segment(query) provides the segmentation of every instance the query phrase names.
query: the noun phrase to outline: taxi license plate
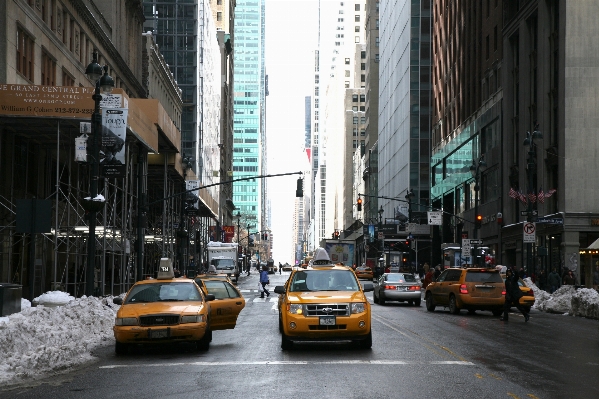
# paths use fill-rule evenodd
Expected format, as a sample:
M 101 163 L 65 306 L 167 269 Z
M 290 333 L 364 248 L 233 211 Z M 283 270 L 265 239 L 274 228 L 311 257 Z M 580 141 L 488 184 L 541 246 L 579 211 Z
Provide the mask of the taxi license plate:
M 406 291 L 406 287 L 401 286 L 397 286 L 396 289 L 398 291 Z
M 167 338 L 169 335 L 169 331 L 166 329 L 163 329 L 159 330 L 150 330 L 149 333 L 149 337 L 150 339 L 154 339 Z
M 322 325 L 335 325 L 336 323 L 336 317 L 334 316 L 321 316 L 319 320 L 319 324 Z

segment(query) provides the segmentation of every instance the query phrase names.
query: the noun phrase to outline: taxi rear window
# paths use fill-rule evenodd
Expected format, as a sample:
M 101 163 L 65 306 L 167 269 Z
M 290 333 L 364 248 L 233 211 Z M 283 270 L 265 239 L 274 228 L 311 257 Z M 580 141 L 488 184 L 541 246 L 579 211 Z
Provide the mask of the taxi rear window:
M 467 272 L 465 282 L 491 282 L 504 283 L 500 275 L 497 271 L 474 271 L 472 270 Z

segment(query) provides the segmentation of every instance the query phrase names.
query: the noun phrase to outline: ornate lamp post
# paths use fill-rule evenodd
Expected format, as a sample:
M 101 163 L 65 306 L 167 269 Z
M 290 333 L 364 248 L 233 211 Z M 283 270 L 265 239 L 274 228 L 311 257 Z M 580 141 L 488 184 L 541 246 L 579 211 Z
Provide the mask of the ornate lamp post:
M 412 204 L 411 200 L 415 195 L 413 191 L 413 189 L 409 189 L 405 196 L 405 198 L 408 203 L 408 219 L 407 223 L 412 223 Z M 412 252 L 410 247 L 408 247 L 408 262 L 410 269 L 411 272 L 412 270 L 412 262 L 411 257 L 412 259 Z M 410 233 L 408 237 L 408 241 L 411 246 L 412 240 L 412 234 Z
M 90 198 L 90 201 L 83 201 L 84 208 L 88 211 L 89 219 L 88 246 L 88 252 L 86 272 L 85 294 L 92 297 L 94 293 L 95 273 L 95 251 L 97 212 L 103 208 L 104 201 L 97 200 L 98 192 L 99 158 L 99 147 L 98 142 L 100 139 L 102 128 L 102 118 L 100 104 L 102 98 L 101 89 L 103 93 L 110 93 L 114 85 L 114 80 L 108 74 L 108 66 L 99 66 L 97 52 L 93 51 L 93 61 L 87 67 L 85 72 L 89 79 L 95 83 L 95 89 L 92 98 L 94 101 L 94 111 L 91 118 L 92 123 L 91 140 Z
M 527 167 L 528 193 L 535 193 L 534 184 L 534 173 L 536 170 L 536 147 L 534 143 L 534 139 L 542 139 L 543 137 L 542 132 L 538 131 L 538 125 L 536 125 L 534 132 L 526 132 L 526 137 L 523 143 L 524 146 L 528 146 L 527 159 Z M 526 273 L 531 276 L 532 270 L 532 244 L 527 242 L 527 258 Z M 527 209 L 527 222 L 533 222 L 533 204 L 530 198 L 528 198 Z
M 481 168 L 486 167 L 486 163 L 484 160 L 484 153 L 477 160 L 473 160 L 470 167 L 470 171 L 475 181 L 474 192 L 475 190 L 475 208 L 474 212 L 475 214 L 474 239 L 478 239 L 478 230 L 480 229 L 481 225 L 480 226 L 481 221 L 479 218 L 478 210 L 479 202 L 479 192 L 480 188 L 479 184 Z M 473 261 L 473 265 L 479 262 L 477 259 L 478 253 L 478 247 L 475 243 L 472 252 Z
M 180 219 L 179 223 L 178 238 L 178 268 L 181 273 L 185 273 L 186 269 L 186 261 L 185 263 L 188 236 L 185 227 L 185 214 L 186 210 L 187 188 L 186 183 L 187 171 L 191 168 L 192 162 L 192 158 L 183 154 L 181 161 L 183 173 L 183 177 L 181 201 Z

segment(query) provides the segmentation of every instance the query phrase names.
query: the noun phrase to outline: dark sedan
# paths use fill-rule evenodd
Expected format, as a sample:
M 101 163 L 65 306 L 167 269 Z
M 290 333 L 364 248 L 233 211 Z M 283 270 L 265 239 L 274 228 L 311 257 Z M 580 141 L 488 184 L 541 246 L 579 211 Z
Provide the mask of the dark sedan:
M 398 301 L 403 302 L 407 301 L 410 305 L 414 304 L 419 307 L 421 303 L 421 284 L 414 274 L 408 273 L 386 273 L 379 277 L 374 286 L 374 302 L 383 305 L 388 301 Z

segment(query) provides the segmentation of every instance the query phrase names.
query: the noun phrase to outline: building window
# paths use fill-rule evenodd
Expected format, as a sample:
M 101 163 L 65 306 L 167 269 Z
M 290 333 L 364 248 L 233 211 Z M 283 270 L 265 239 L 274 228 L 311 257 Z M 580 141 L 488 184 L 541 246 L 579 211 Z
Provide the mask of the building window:
M 361 51 L 361 59 L 366 59 L 366 51 Z
M 359 36 L 355 36 L 355 43 L 359 43 L 360 41 L 360 37 Z
M 357 112 L 358 110 L 358 106 L 352 106 L 352 111 Z
M 360 15 L 355 15 L 355 22 L 360 22 Z
M 352 102 L 358 102 L 359 98 L 358 94 L 353 94 L 352 97 Z
M 379 54 L 375 54 L 375 62 L 379 62 L 380 60 Z
M 380 25 L 378 24 L 380 24 L 379 19 L 376 19 L 376 29 L 378 30 Z
M 353 119 L 353 124 L 357 125 L 358 123 L 359 118 L 356 116 L 354 116 Z
M 56 86 L 56 62 L 50 57 L 48 53 L 44 52 L 42 54 L 41 79 L 41 84 L 48 86 Z
M 366 122 L 366 117 L 361 117 L 360 120 L 361 124 L 365 124 Z
M 360 27 L 361 26 L 357 25 L 355 27 L 355 32 L 360 32 Z
M 348 65 L 350 64 L 350 58 L 345 58 L 345 64 Z
M 360 11 L 360 4 L 355 4 L 355 11 Z
M 366 70 L 366 63 L 361 63 L 361 70 Z
M 30 81 L 33 82 L 33 71 L 34 49 L 34 43 L 30 36 L 26 34 L 24 30 L 20 28 L 17 28 L 17 71 Z
M 222 12 L 217 12 L 217 21 L 222 21 Z
M 63 70 L 62 75 L 62 85 L 65 86 L 75 86 L 75 79 L 67 72 Z
M 380 40 L 379 37 L 376 37 L 375 40 L 375 46 L 378 47 L 379 47 Z
M 365 102 L 365 94 L 361 94 L 360 97 L 360 102 Z
M 345 81 L 345 88 L 349 88 L 350 86 L 350 82 L 349 81 Z
M 365 76 L 365 74 L 361 74 L 361 82 L 365 82 L 366 81 Z
M 222 5 L 222 0 L 217 0 L 217 4 L 216 2 L 217 5 Z
M 345 70 L 345 77 L 350 77 L 350 71 L 349 70 Z

